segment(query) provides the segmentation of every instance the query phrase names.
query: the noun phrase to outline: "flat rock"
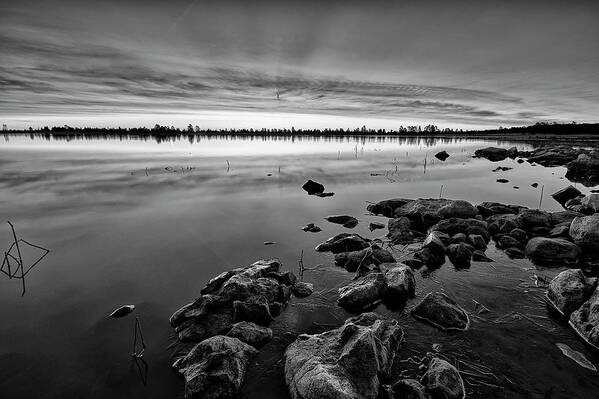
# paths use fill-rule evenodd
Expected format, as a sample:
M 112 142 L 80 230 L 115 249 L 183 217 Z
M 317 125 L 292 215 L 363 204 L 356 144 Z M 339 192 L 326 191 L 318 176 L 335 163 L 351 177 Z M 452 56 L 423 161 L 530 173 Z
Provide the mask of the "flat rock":
M 351 282 L 345 286 L 338 289 L 339 297 L 338 301 L 339 305 L 353 311 L 357 311 L 370 308 L 382 299 L 386 289 L 386 281 L 384 273 L 370 273 Z
M 466 395 L 464 383 L 457 369 L 447 361 L 439 358 L 433 358 L 430 362 L 427 371 L 422 378 L 421 381 L 432 398 L 437 399 L 464 399 Z
M 550 282 L 547 294 L 547 298 L 554 308 L 560 312 L 563 316 L 568 317 L 586 301 L 592 294 L 597 284 L 597 278 L 587 278 L 580 269 L 569 269 L 560 273 Z
M 272 339 L 273 334 L 271 329 L 251 322 L 244 322 L 235 323 L 226 335 L 230 337 L 236 338 L 247 344 L 248 344 L 256 348 L 262 347 Z
M 234 397 L 239 391 L 243 383 L 250 362 L 257 353 L 256 349 L 236 338 L 219 335 L 207 339 L 194 346 L 188 354 L 174 363 L 172 367 L 185 377 L 185 399 L 228 399 Z
M 361 250 L 370 246 L 370 240 L 364 238 L 357 234 L 351 233 L 342 233 L 333 237 L 318 245 L 315 249 L 318 252 L 332 252 L 334 253 L 349 252 Z
M 570 226 L 569 234 L 573 241 L 581 247 L 585 251 L 587 251 L 587 255 L 595 256 L 595 257 L 599 256 L 599 213 L 590 216 L 578 217 L 574 218 Z
M 577 189 L 571 185 L 569 185 L 569 186 L 558 191 L 552 194 L 552 196 L 557 202 L 563 206 L 565 205 L 568 200 L 575 198 L 581 195 L 582 193 Z
M 528 241 L 525 252 L 527 257 L 535 264 L 546 266 L 556 266 L 573 265 L 577 264 L 582 253 L 582 251 L 578 245 L 564 239 L 556 238 L 535 237 Z
M 291 399 L 322 399 L 326 398 L 351 399 L 375 399 L 379 394 L 381 379 L 389 374 L 403 338 L 403 331 L 397 321 L 384 319 L 373 313 L 365 313 L 357 317 L 348 319 L 341 327 L 321 334 L 311 335 L 302 334 L 286 349 L 284 357 L 285 367 L 285 379 Z
M 434 292 L 426 295 L 424 299 L 412 310 L 412 316 L 443 330 L 464 330 L 468 329 L 470 322 L 469 317 L 465 310 L 461 307 L 452 299 L 445 294 L 440 292 Z

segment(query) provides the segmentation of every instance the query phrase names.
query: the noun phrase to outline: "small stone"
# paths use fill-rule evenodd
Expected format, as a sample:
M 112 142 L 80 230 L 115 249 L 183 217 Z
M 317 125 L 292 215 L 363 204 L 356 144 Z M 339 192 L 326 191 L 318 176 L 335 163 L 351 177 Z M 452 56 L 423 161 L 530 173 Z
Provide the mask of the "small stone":
M 314 224 L 315 223 L 310 223 L 303 227 L 302 226 L 302 230 L 306 232 L 310 232 L 314 233 L 322 231 L 322 229 Z
M 299 298 L 307 297 L 313 293 L 313 284 L 305 282 L 296 282 L 292 289 L 292 291 L 293 295 Z

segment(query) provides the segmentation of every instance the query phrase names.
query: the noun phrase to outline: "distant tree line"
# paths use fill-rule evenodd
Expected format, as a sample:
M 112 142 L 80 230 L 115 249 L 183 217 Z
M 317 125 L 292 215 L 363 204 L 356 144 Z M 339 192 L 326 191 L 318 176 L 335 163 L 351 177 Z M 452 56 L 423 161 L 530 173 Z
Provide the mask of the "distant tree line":
M 424 125 L 401 126 L 397 129 L 370 129 L 365 126 L 354 129 L 297 129 L 293 128 L 287 129 L 206 129 L 189 124 L 187 128 L 183 129 L 156 124 L 153 128 L 143 127 L 128 128 L 116 127 L 107 128 L 89 127 L 73 127 L 66 125 L 62 126 L 44 127 L 40 129 L 35 129 L 31 127 L 26 130 L 4 130 L 5 133 L 27 133 L 57 136 L 138 136 L 161 137 L 179 137 L 187 135 L 217 136 L 228 135 L 269 136 L 355 136 L 370 135 L 374 136 L 445 135 L 496 135 L 529 134 L 589 135 L 599 134 L 599 123 L 578 123 L 574 122 L 565 124 L 540 122 L 533 125 L 526 126 L 483 130 L 469 130 L 445 128 L 441 129 L 432 124 Z

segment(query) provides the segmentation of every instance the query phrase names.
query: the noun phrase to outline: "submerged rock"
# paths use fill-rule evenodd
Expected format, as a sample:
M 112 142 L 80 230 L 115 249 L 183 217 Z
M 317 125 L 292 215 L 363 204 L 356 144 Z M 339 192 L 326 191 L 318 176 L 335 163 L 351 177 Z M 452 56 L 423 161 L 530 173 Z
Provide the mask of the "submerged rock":
M 248 344 L 256 348 L 262 347 L 272 339 L 273 334 L 271 329 L 266 327 L 255 324 L 255 323 L 243 321 L 233 325 L 231 329 L 226 335 L 230 337 L 236 338 L 247 344 Z
M 554 193 L 552 196 L 557 202 L 563 206 L 565 206 L 566 202 L 583 194 L 577 189 L 571 185 L 569 185 L 569 186 Z
M 574 218 L 570 226 L 569 234 L 573 241 L 580 246 L 583 250 L 587 251 L 587 254 L 595 257 L 599 256 L 599 212 L 590 216 L 578 217 Z
M 459 306 L 456 302 L 445 294 L 440 292 L 434 292 L 426 295 L 424 299 L 412 310 L 412 316 L 443 330 L 467 330 L 470 324 L 469 317 L 465 310 Z
M 323 243 L 320 244 L 314 249 L 318 252 L 331 252 L 336 253 L 356 251 L 361 250 L 370 246 L 370 240 L 366 239 L 355 233 L 342 233 L 328 239 Z
M 370 273 L 353 281 L 338 290 L 340 296 L 338 300 L 339 305 L 352 311 L 370 308 L 382 299 L 386 289 L 386 281 L 384 273 Z
M 598 349 L 599 349 L 599 288 L 596 288 L 591 296 L 587 301 L 583 303 L 581 307 L 573 312 L 570 317 L 569 323 L 580 336 L 588 343 Z
M 464 399 L 466 395 L 464 383 L 457 369 L 447 361 L 439 358 L 433 358 L 429 364 L 428 369 L 421 380 L 427 391 L 433 399 Z
M 580 307 L 591 295 L 597 285 L 597 278 L 587 278 L 580 269 L 569 269 L 560 273 L 550 282 L 547 294 L 547 298 L 554 308 L 567 318 L 571 313 Z
M 358 220 L 354 217 L 346 215 L 335 215 L 331 216 L 328 216 L 324 219 L 332 223 L 339 224 L 340 224 L 347 228 L 353 228 L 358 225 Z
M 228 399 L 234 397 L 241 387 L 251 360 L 257 353 L 256 349 L 236 338 L 219 335 L 207 339 L 199 343 L 184 357 L 178 360 L 173 364 L 173 368 L 183 375 L 185 379 L 185 399 Z
M 403 337 L 403 332 L 397 321 L 384 319 L 373 313 L 366 313 L 357 317 L 348 319 L 340 328 L 314 335 L 301 334 L 287 349 L 284 356 L 285 366 L 285 379 L 291 399 L 322 399 L 326 398 L 353 399 L 376 399 L 379 393 L 381 378 L 387 375 L 391 369 Z
M 575 244 L 566 240 L 558 238 L 535 237 L 528 241 L 526 248 L 526 255 L 533 263 L 546 266 L 554 266 L 573 265 L 577 264 L 582 253 L 581 249 Z
M 508 150 L 502 148 L 490 147 L 479 149 L 475 151 L 474 157 L 485 158 L 493 162 L 505 160 L 508 156 Z
M 319 194 L 324 192 L 325 188 L 323 185 L 312 180 L 308 180 L 302 187 L 309 195 L 314 195 Z

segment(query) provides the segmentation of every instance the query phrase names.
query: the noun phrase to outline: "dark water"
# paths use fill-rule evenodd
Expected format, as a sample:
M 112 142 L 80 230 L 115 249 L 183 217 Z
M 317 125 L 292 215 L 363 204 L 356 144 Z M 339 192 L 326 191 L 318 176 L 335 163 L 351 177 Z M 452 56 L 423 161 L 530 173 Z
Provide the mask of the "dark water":
M 247 265 L 260 258 L 279 257 L 287 269 L 295 270 L 302 249 L 306 267 L 320 266 L 317 271 L 306 272 L 303 280 L 315 283 L 316 295 L 302 300 L 295 299 L 272 326 L 276 337 L 262 351 L 250 371 L 240 398 L 286 398 L 281 357 L 285 347 L 299 332 L 317 332 L 341 323 L 349 315 L 335 304 L 336 290 L 353 276 L 334 266 L 330 255 L 313 252 L 315 245 L 346 229 L 322 220 L 327 214 L 354 214 L 361 223 L 353 230 L 371 239 L 385 233 L 366 229 L 370 221 L 387 221 L 365 213 L 366 202 L 396 197 L 444 197 L 478 202 L 488 200 L 539 207 L 541 186 L 545 186 L 541 209 L 558 211 L 560 206 L 547 195 L 567 185 L 564 168 L 545 168 L 508 160 L 496 163 L 471 158 L 474 149 L 489 145 L 531 147 L 527 144 L 477 140 L 372 138 L 317 139 L 222 138 L 167 142 L 104 139 L 60 140 L 9 136 L 0 143 L 0 221 L 11 220 L 22 238 L 53 250 L 28 276 L 25 297 L 17 280 L 0 279 L 0 397 L 5 398 L 147 398 L 182 397 L 183 381 L 170 369 L 172 333 L 167 320 L 174 311 L 197 296 L 205 281 L 224 270 Z M 469 311 L 476 312 L 476 301 L 490 310 L 473 319 L 472 329 L 464 333 L 442 333 L 407 316 L 413 300 L 402 313 L 380 306 L 376 311 L 400 319 L 408 339 L 401 352 L 403 375 L 414 376 L 417 371 L 408 358 L 423 355 L 439 342 L 442 354 L 458 364 L 461 359 L 488 367 L 493 375 L 484 380 L 464 375 L 471 397 L 510 398 L 599 398 L 597 375 L 562 355 L 555 343 L 565 343 L 599 365 L 599 359 L 565 326 L 548 317 L 542 298 L 545 290 L 534 285 L 534 275 L 553 277 L 560 269 L 536 269 L 527 261 L 512 261 L 491 245 L 487 253 L 495 263 L 474 263 L 469 270 L 456 270 L 448 263 L 428 276 L 417 272 L 417 297 L 443 288 Z M 139 316 L 148 348 L 144 356 L 148 366 L 146 386 L 131 358 L 134 316 Z M 323 183 L 336 195 L 330 198 L 309 197 L 299 188 L 308 177 Z M 122 319 L 107 319 L 108 313 L 125 302 L 137 305 L 136 313 Z M 11 241 L 8 223 L 0 225 L 0 247 L 7 248 Z M 304 233 L 299 227 L 313 221 L 324 229 L 320 234 Z M 445 163 L 432 157 L 440 149 L 452 155 Z M 498 165 L 515 168 L 506 172 L 492 172 Z M 24 258 L 33 259 L 37 253 L 27 250 Z M 495 183 L 500 176 L 511 180 L 506 184 Z M 275 245 L 264 246 L 263 241 L 277 241 Z

